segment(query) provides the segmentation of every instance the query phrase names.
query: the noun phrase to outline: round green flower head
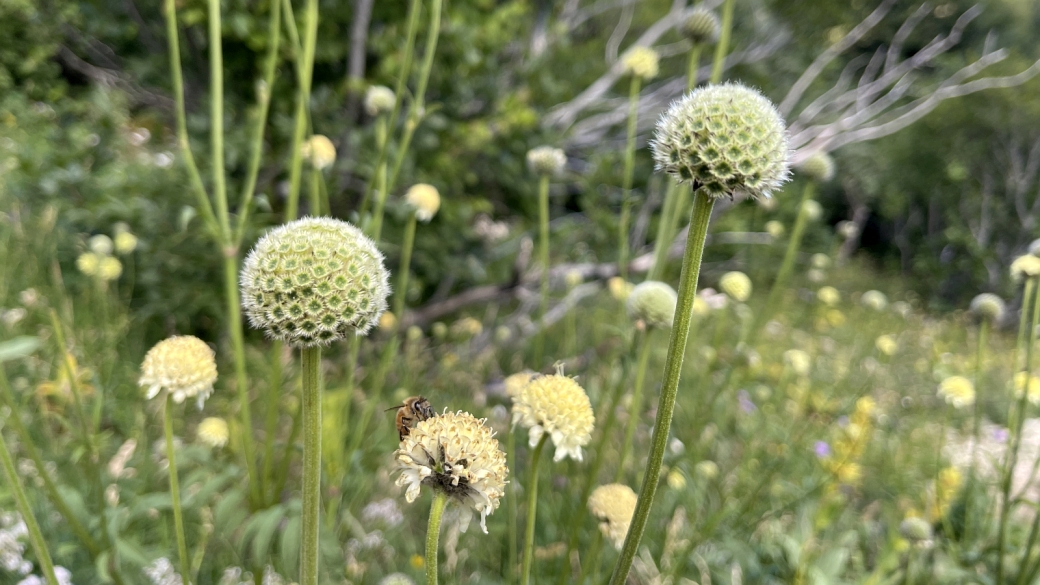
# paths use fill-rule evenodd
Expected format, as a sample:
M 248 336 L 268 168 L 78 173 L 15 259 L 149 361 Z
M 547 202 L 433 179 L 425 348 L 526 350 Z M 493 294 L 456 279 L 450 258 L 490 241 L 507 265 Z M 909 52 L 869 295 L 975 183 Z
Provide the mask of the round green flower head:
M 917 542 L 930 540 L 933 535 L 933 530 L 931 525 L 924 519 L 917 517 L 908 517 L 901 522 L 899 528 L 901 535 L 908 540 Z
M 702 7 L 696 7 L 689 11 L 680 24 L 679 29 L 682 35 L 695 44 L 714 44 L 718 39 L 721 27 L 719 19 L 713 12 Z
M 828 154 L 824 152 L 816 152 L 802 163 L 799 168 L 801 172 L 811 179 L 818 182 L 826 182 L 832 179 L 835 173 L 835 164 L 833 158 Z
M 630 318 L 644 321 L 649 328 L 671 328 L 677 303 L 677 294 L 673 288 L 666 283 L 655 281 L 645 281 L 633 288 L 627 299 L 627 311 Z
M 556 176 L 562 171 L 566 164 L 567 158 L 563 150 L 549 146 L 540 146 L 528 151 L 526 158 L 529 169 L 534 173 L 540 176 Z
M 291 346 L 308 347 L 327 344 L 343 338 L 348 334 L 365 335 L 387 308 L 389 274 L 383 264 L 383 257 L 373 242 L 352 224 L 330 218 L 307 217 L 285 224 L 272 230 L 257 243 L 246 259 L 241 274 L 243 308 L 252 326 L 265 331 L 269 337 L 280 340 Z
M 726 294 L 738 302 L 744 302 L 750 297 L 752 290 L 752 283 L 749 277 L 744 273 L 737 271 L 732 271 L 723 275 L 719 281 L 719 288 Z
M 715 199 L 742 193 L 754 198 L 766 197 L 788 179 L 788 143 L 784 122 L 771 102 L 756 91 L 740 84 L 729 83 L 698 88 L 673 103 L 659 121 L 651 146 L 657 169 L 671 174 L 676 181 L 688 183 Z
M 1003 318 L 1006 310 L 1006 306 L 1003 300 L 997 295 L 990 293 L 983 293 L 976 296 L 970 303 L 970 311 L 976 318 L 988 320 L 995 323 L 1000 322 Z
M 625 54 L 623 58 L 622 63 L 625 73 L 641 78 L 643 80 L 648 80 L 658 76 L 659 70 L 659 56 L 657 52 L 648 47 L 640 46 L 636 46 Z

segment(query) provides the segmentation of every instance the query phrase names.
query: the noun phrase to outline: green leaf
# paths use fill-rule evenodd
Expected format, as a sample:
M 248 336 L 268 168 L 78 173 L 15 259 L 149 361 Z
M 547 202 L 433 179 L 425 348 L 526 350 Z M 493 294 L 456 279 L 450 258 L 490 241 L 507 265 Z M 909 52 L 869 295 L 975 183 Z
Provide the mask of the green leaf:
M 20 336 L 13 339 L 0 343 L 0 363 L 29 356 L 42 346 L 42 342 L 39 338 L 30 336 Z
M 298 568 L 300 549 L 300 544 L 302 525 L 302 516 L 296 515 L 289 518 L 281 535 L 279 552 L 280 554 L 281 569 L 284 574 L 294 575 L 298 572 Z
M 254 558 L 262 558 L 266 557 L 270 549 L 277 529 L 283 520 L 285 511 L 282 505 L 277 505 L 257 515 L 255 520 L 256 524 L 256 535 L 252 542 L 252 551 Z

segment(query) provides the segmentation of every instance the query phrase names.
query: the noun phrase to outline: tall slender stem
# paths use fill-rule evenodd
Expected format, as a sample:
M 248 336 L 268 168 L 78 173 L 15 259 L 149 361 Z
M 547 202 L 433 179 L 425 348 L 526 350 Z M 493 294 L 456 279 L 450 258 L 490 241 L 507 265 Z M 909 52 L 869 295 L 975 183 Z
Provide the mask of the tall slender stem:
M 506 583 L 512 585 L 516 582 L 517 556 L 517 550 L 518 546 L 517 539 L 518 524 L 517 520 L 518 512 L 517 497 L 515 481 L 511 481 L 506 485 L 507 495 L 507 524 L 509 532 L 507 542 L 507 554 Z M 515 474 L 517 469 L 516 428 L 510 425 L 507 438 L 507 460 L 509 468 Z
M 443 491 L 436 489 L 431 507 L 426 538 L 425 563 L 426 585 L 437 585 L 438 579 L 439 535 L 442 517 L 447 503 L 447 494 Z
M 636 427 L 637 427 L 642 409 L 643 393 L 645 385 L 646 371 L 651 348 L 650 335 L 651 329 L 644 334 L 640 335 L 640 347 L 632 399 L 621 452 L 617 464 L 617 469 L 615 473 L 615 483 L 620 483 L 624 475 L 625 465 L 632 451 Z
M 808 215 L 805 210 L 805 203 L 812 199 L 815 191 L 815 181 L 808 181 L 805 186 L 798 207 L 796 218 L 783 259 L 764 306 L 757 314 L 754 322 L 750 330 L 750 335 L 757 331 L 772 315 L 772 311 L 781 296 L 786 289 L 786 285 L 792 271 L 808 221 Z
M 318 585 L 319 547 L 319 521 L 321 466 L 321 438 L 320 347 L 306 347 L 301 350 L 302 372 L 302 398 L 304 443 L 303 462 L 303 494 L 300 585 Z
M 722 12 L 722 19 L 719 39 L 716 46 L 716 51 L 714 57 L 710 83 L 715 84 L 720 83 L 725 61 L 729 48 L 732 27 L 734 8 L 734 0 L 725 0 Z
M 251 496 L 256 506 L 261 506 L 264 499 L 263 482 L 258 476 L 253 437 L 253 424 L 246 367 L 244 336 L 239 294 L 238 269 L 237 254 L 232 255 L 229 249 L 224 257 L 225 277 L 225 292 L 229 322 L 229 330 L 234 356 L 236 393 L 239 404 L 243 455 L 249 480 Z
M 282 379 L 283 375 L 282 360 L 283 343 L 277 339 L 272 344 L 269 354 L 271 367 L 266 404 L 266 417 L 264 429 L 265 452 L 263 458 L 263 467 L 260 480 L 266 486 L 268 481 L 273 481 L 275 437 L 279 416 L 282 411 L 280 405 L 282 394 Z M 272 492 L 266 503 L 273 505 L 278 497 L 278 492 Z
M 989 319 L 983 318 L 979 324 L 976 349 L 976 360 L 974 376 L 975 398 L 972 415 L 972 442 L 971 461 L 969 465 L 968 484 L 968 496 L 965 500 L 965 538 L 971 538 L 971 529 L 973 495 L 971 491 L 974 487 L 975 482 L 976 462 L 981 424 L 981 381 L 985 346 L 989 328 Z
M 527 497 L 526 523 L 520 585 L 529 585 L 534 551 L 534 534 L 536 515 L 539 468 L 540 456 L 549 434 L 543 433 L 531 455 L 528 483 Z
M 677 306 L 667 353 L 660 399 L 644 476 L 636 508 L 627 536 L 610 581 L 610 585 L 623 585 L 627 580 L 630 569 L 649 516 L 658 485 L 662 463 L 668 440 L 685 350 L 692 321 L 692 308 L 695 297 L 708 227 L 714 202 L 713 198 L 703 192 L 696 192 L 680 279 Z
M 548 201 L 550 178 L 547 174 L 540 177 L 538 198 L 539 206 L 539 262 L 541 270 L 540 287 L 539 319 L 544 318 L 548 308 L 549 290 L 549 205 Z M 535 358 L 534 365 L 535 369 L 541 368 L 544 355 L 545 332 L 540 323 L 535 342 Z
M 632 74 L 630 86 L 627 132 L 624 160 L 622 188 L 622 204 L 619 225 L 618 238 L 619 258 L 618 263 L 619 275 L 627 281 L 628 273 L 629 249 L 629 220 L 632 202 L 631 193 L 634 169 L 635 144 L 638 116 L 638 108 L 641 85 L 641 77 Z
M 660 215 L 654 247 L 654 259 L 653 264 L 647 276 L 647 280 L 660 280 L 667 261 L 668 254 L 674 230 L 672 226 L 676 225 L 677 221 L 672 218 L 680 212 L 676 210 L 678 195 L 681 190 L 676 183 L 670 181 L 665 192 L 664 200 Z
M 178 552 L 182 580 L 185 585 L 190 585 L 190 563 L 186 544 L 177 470 L 173 434 L 172 416 L 173 402 L 172 395 L 167 392 L 164 408 L 164 430 L 167 458 L 169 466 L 168 473 Z
M 223 113 L 223 69 L 220 0 L 208 0 L 208 22 L 210 69 L 211 141 L 211 169 L 217 215 L 221 231 L 221 241 L 226 244 L 231 241 L 231 237 L 225 173 Z
M 302 167 L 301 147 L 308 122 L 310 97 L 312 81 L 318 19 L 318 0 L 307 0 L 305 12 L 305 26 L 303 42 L 303 55 L 302 62 L 298 62 L 298 89 L 294 131 L 293 135 L 290 168 L 290 186 L 286 211 L 287 220 L 295 219 L 298 214 L 298 205 Z
M 686 91 L 688 92 L 692 90 L 696 85 L 698 74 L 701 53 L 704 45 L 700 43 L 695 43 L 691 49 L 688 58 L 687 73 L 686 82 L 687 80 Z
M 29 533 L 30 542 L 48 585 L 58 585 L 54 570 L 54 566 L 41 531 L 30 506 L 18 473 L 16 469 L 11 455 L 2 433 L 2 424 L 0 424 L 0 462 L 7 478 L 7 484 L 14 497 L 16 506 Z M 18 417 L 17 412 L 12 412 L 12 417 Z M 45 473 L 41 467 L 40 472 Z
M 403 240 L 400 267 L 399 285 L 394 298 L 394 306 L 393 311 L 399 323 L 403 322 L 403 314 L 405 306 L 409 276 L 410 265 L 415 236 L 417 221 L 416 212 L 413 210 L 409 215 Z

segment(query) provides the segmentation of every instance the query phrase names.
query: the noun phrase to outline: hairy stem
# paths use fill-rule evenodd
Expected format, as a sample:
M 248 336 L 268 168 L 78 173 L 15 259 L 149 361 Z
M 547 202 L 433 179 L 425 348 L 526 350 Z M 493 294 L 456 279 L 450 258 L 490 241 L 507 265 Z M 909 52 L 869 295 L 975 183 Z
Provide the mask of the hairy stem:
M 447 504 L 447 494 L 443 491 L 436 489 L 431 507 L 426 538 L 425 565 L 426 585 L 438 585 L 439 534 L 442 516 Z
M 290 176 L 290 185 L 286 213 L 286 220 L 296 219 L 298 215 L 298 206 L 302 169 L 302 159 L 301 148 L 308 123 L 310 98 L 318 21 L 318 0 L 307 0 L 305 12 L 305 27 L 302 47 L 303 51 L 302 62 L 298 62 L 298 89 L 294 131 L 291 147 Z
M 621 452 L 617 464 L 617 469 L 615 473 L 615 483 L 621 483 L 627 460 L 631 454 L 636 430 L 641 415 L 647 366 L 649 359 L 651 345 L 650 340 L 651 336 L 649 330 L 644 334 L 640 336 L 641 347 L 640 347 L 632 399 Z
M 538 198 L 539 206 L 539 247 L 538 254 L 541 271 L 540 280 L 540 294 L 539 319 L 544 318 L 548 308 L 549 290 L 549 205 L 548 201 L 550 178 L 547 174 L 540 177 Z M 534 367 L 537 369 L 541 368 L 544 355 L 545 331 L 540 325 L 535 340 L 535 354 Z
M 321 407 L 320 384 L 320 347 L 306 347 L 301 350 L 302 374 L 302 410 L 304 442 L 303 463 L 303 494 L 300 585 L 318 585 L 319 548 L 319 524 L 321 465 Z
M 628 273 L 629 251 L 629 220 L 632 202 L 631 193 L 634 169 L 636 131 L 637 127 L 639 97 L 641 86 L 641 77 L 632 74 L 629 96 L 629 106 L 626 143 L 624 157 L 622 189 L 622 204 L 619 225 L 618 237 L 619 259 L 619 275 L 627 281 Z
M 171 394 L 167 393 L 164 408 L 164 432 L 166 447 L 166 453 L 169 467 L 168 474 L 178 553 L 181 575 L 184 585 L 189 585 L 191 581 L 190 576 L 190 559 L 188 555 L 185 536 L 181 502 L 173 436 L 172 411 L 174 402 Z

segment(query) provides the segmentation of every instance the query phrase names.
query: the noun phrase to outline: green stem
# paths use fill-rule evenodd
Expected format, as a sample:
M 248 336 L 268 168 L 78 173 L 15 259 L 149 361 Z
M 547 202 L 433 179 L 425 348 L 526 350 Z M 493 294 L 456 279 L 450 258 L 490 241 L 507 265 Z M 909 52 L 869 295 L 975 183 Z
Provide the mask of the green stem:
M 68 350 L 63 328 L 56 311 L 51 308 L 50 313 L 51 323 L 60 354 L 61 364 L 68 379 L 71 392 L 83 441 L 88 448 L 92 463 L 96 465 L 98 458 L 82 397 L 82 393 L 79 383 L 78 374 L 71 355 Z
M 536 516 L 538 481 L 540 455 L 548 437 L 548 433 L 543 433 L 531 455 L 528 483 L 526 523 L 520 585 L 528 585 L 530 581 L 530 575 L 533 561 L 535 524 Z
M 253 436 L 253 424 L 246 368 L 244 337 L 239 294 L 237 253 L 233 255 L 229 249 L 224 255 L 225 275 L 225 292 L 229 322 L 229 329 L 234 357 L 236 389 L 240 412 L 241 436 L 244 462 L 249 480 L 251 496 L 255 505 L 260 506 L 264 500 L 263 491 L 263 481 L 257 476 L 257 472 Z
M 673 235 L 672 225 L 678 223 L 672 218 L 679 213 L 676 209 L 678 196 L 681 190 L 675 182 L 669 182 L 665 195 L 659 220 L 657 233 L 654 246 L 654 259 L 653 264 L 647 276 L 647 280 L 661 280 L 663 271 L 667 262 L 668 253 Z
M 1 432 L 0 433 L 0 459 L 18 510 L 28 530 L 31 544 L 46 579 L 48 585 L 58 585 L 54 570 L 54 566 L 41 531 L 30 506 L 9 450 Z M 12 411 L 12 417 L 17 417 L 17 413 Z M 43 473 L 43 468 L 38 468 Z
M 394 299 L 394 305 L 393 312 L 399 323 L 403 323 L 403 314 L 405 306 L 409 276 L 410 265 L 415 236 L 417 221 L 416 212 L 413 210 L 409 215 L 403 240 L 400 267 L 400 271 L 399 284 Z
M 217 215 L 221 231 L 221 241 L 226 244 L 231 241 L 231 237 L 225 174 L 223 114 L 223 71 L 220 0 L 208 0 L 208 20 L 211 96 L 211 169 Z
M 725 0 L 722 12 L 722 19 L 719 39 L 717 44 L 713 62 L 713 66 L 710 81 L 711 84 L 718 84 L 721 80 L 725 59 L 728 52 L 733 20 L 734 6 L 734 0 Z
M 970 490 L 974 488 L 976 465 L 975 465 L 979 440 L 981 424 L 981 380 L 985 346 L 989 328 L 989 319 L 983 319 L 979 326 L 976 351 L 976 365 L 974 378 L 975 392 L 976 392 L 972 415 L 972 435 L 973 439 L 968 478 L 969 494 L 965 501 L 965 538 L 970 538 L 971 532 L 971 509 L 974 498 Z
M 641 345 L 638 359 L 635 382 L 625 433 L 615 475 L 615 483 L 620 483 L 624 473 L 626 462 L 632 451 L 636 428 L 640 419 L 642 407 L 647 365 L 649 358 L 651 345 L 650 340 L 650 330 L 641 336 Z
M 687 74 L 686 81 L 687 79 L 686 91 L 689 92 L 696 86 L 700 61 L 700 57 L 703 47 L 702 43 L 695 43 L 691 49 L 688 59 Z
M 752 334 L 758 330 L 772 314 L 773 309 L 785 290 L 794 266 L 803 236 L 808 223 L 808 216 L 805 210 L 805 203 L 812 199 L 815 191 L 815 182 L 809 181 L 805 186 L 798 207 L 796 218 L 781 265 L 764 306 L 757 314 L 753 325 L 750 330 Z
M 177 141 L 196 199 L 196 203 L 200 210 L 204 223 L 215 238 L 219 239 L 221 233 L 198 168 L 191 150 L 187 128 L 183 84 L 183 76 L 180 58 L 178 30 L 176 12 L 176 0 L 164 0 L 164 11 L 166 18 L 168 47 L 175 105 Z
M 318 585 L 319 545 L 319 523 L 321 464 L 321 407 L 320 384 L 320 347 L 303 347 L 301 351 L 302 371 L 302 399 L 304 446 L 303 461 L 303 495 L 300 585 Z
M 425 565 L 426 585 L 438 585 L 439 534 L 442 516 L 447 504 L 447 495 L 444 491 L 437 489 L 431 507 L 426 538 Z
M 1011 453 L 1006 459 L 1001 488 L 1002 495 L 996 547 L 996 584 L 1003 584 L 1004 564 L 1003 560 L 1007 522 L 1011 506 L 1010 497 L 1013 471 L 1017 461 L 1025 410 L 1031 385 L 1031 362 L 1032 348 L 1040 305 L 1040 290 L 1035 295 L 1037 300 L 1034 304 L 1031 328 L 1028 317 L 1030 300 L 1034 295 L 1037 279 L 1030 277 L 1026 282 L 1024 289 L 1015 364 L 1017 369 L 1024 344 L 1024 362 L 1025 382 L 1022 393 L 1017 402 L 1017 420 L 1013 421 Z
M 376 187 L 375 200 L 375 206 L 370 231 L 370 235 L 377 244 L 380 240 L 383 223 L 386 202 L 388 197 L 388 164 L 386 160 L 380 161 L 376 169 L 375 183 Z M 381 128 L 377 125 L 377 133 L 384 135 L 382 141 L 388 141 L 389 128 L 385 126 Z M 382 119 L 382 124 L 386 123 L 385 119 Z
M 164 409 L 164 431 L 166 447 L 166 453 L 169 466 L 168 473 L 179 559 L 182 580 L 185 585 L 190 584 L 190 561 L 187 550 L 184 528 L 174 445 L 172 415 L 173 402 L 172 395 L 167 392 Z
M 634 169 L 635 144 L 638 116 L 639 95 L 641 88 L 641 77 L 632 74 L 630 86 L 627 132 L 624 160 L 622 188 L 622 204 L 619 225 L 618 239 L 619 257 L 619 275 L 627 281 L 628 273 L 629 243 L 628 239 L 629 233 L 629 220 L 632 202 L 631 193 Z
M 538 253 L 541 270 L 540 283 L 540 294 L 539 319 L 543 319 L 548 309 L 549 287 L 549 205 L 548 200 L 550 180 L 549 175 L 541 175 L 539 182 L 539 192 L 538 196 L 539 210 L 539 249 Z M 544 355 L 545 332 L 540 322 L 535 341 L 535 356 L 534 365 L 535 369 L 541 368 Z
M 7 422 L 13 428 L 18 437 L 22 447 L 34 465 L 43 482 L 44 490 L 50 500 L 71 530 L 85 547 L 93 560 L 102 552 L 100 548 L 80 521 L 73 513 L 59 491 L 44 463 L 27 429 L 22 422 L 19 415 L 19 411 L 4 370 L 0 369 L 0 405 L 5 405 L 12 410 Z
M 506 485 L 507 495 L 507 511 L 508 539 L 506 583 L 512 585 L 516 580 L 517 558 L 517 523 L 518 510 L 515 480 L 510 482 Z M 516 427 L 509 426 L 507 440 L 507 462 L 514 475 L 518 469 L 516 449 Z
M 270 362 L 271 366 L 266 407 L 265 433 L 264 435 L 265 449 L 261 479 L 265 486 L 273 479 L 274 452 L 278 418 L 281 413 L 282 381 L 283 374 L 282 365 L 283 342 L 275 340 L 270 350 Z M 268 505 L 273 505 L 277 500 L 279 494 L 275 492 L 269 495 Z
M 430 0 L 430 20 L 427 33 L 426 45 L 424 49 L 423 61 L 420 68 L 418 83 L 414 98 L 410 106 L 402 138 L 387 185 L 388 189 L 392 189 L 395 185 L 412 137 L 424 114 L 425 107 L 424 100 L 439 36 L 441 22 L 442 0 Z
M 610 585 L 623 585 L 627 580 L 630 569 L 649 516 L 658 485 L 662 463 L 668 440 L 685 350 L 692 321 L 692 312 L 708 227 L 714 202 L 713 198 L 703 192 L 696 192 L 681 273 L 677 307 L 667 354 L 660 399 L 644 476 L 637 505 L 627 536 L 610 581 Z
M 303 56 L 302 63 L 298 63 L 298 86 L 297 104 L 292 144 L 290 168 L 290 186 L 286 211 L 286 220 L 292 220 L 297 218 L 302 168 L 301 146 L 307 126 L 314 60 L 318 17 L 318 0 L 307 0 L 305 12 L 305 27 L 303 41 Z
M 258 103 L 260 109 L 256 125 L 249 164 L 238 207 L 238 219 L 233 242 L 236 248 L 241 244 L 255 191 L 263 149 L 263 140 L 267 121 L 281 38 L 281 2 L 276 0 L 270 4 L 268 31 L 268 51 L 264 70 L 263 85 L 259 88 Z

